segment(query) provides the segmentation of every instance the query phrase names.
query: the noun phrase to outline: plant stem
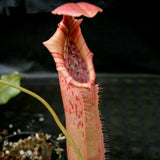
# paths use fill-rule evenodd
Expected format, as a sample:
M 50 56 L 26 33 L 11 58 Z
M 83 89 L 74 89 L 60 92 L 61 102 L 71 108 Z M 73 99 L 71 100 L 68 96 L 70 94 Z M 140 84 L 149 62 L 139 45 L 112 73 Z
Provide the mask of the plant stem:
M 35 98 L 41 102 L 49 111 L 54 119 L 58 126 L 66 137 L 70 143 L 77 154 L 77 155 L 79 159 L 80 160 L 82 160 L 82 158 L 81 154 L 78 149 L 77 147 L 68 133 L 61 122 L 60 121 L 54 110 L 52 108 L 44 99 L 35 93 L 22 87 L 15 85 L 11 83 L 7 82 L 3 80 L 0 80 L 0 83 L 4 84 L 17 89 L 23 92 L 24 92 L 29 95 Z

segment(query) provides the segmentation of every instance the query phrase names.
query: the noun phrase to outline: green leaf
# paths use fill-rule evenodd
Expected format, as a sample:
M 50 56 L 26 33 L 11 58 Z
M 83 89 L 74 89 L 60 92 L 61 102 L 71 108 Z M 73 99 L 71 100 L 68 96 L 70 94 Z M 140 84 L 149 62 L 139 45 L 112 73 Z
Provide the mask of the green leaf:
M 19 90 L 8 86 L 0 83 L 0 105 L 5 104 L 12 98 L 18 95 L 20 92 Z M 20 81 L 22 76 L 17 72 L 12 73 L 14 74 L 8 75 L 3 75 L 2 74 L 1 79 L 7 82 L 13 83 L 14 84 L 20 86 Z

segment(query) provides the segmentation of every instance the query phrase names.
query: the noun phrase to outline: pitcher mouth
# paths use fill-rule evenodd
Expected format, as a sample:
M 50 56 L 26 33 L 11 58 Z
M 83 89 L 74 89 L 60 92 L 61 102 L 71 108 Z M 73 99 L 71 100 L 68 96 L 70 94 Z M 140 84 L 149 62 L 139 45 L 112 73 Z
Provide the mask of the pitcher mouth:
M 82 21 L 82 19 L 75 19 L 74 17 L 70 16 L 66 16 L 64 15 L 62 20 L 58 25 L 58 27 L 56 33 L 47 41 L 43 43 L 49 50 L 51 53 L 54 59 L 56 64 L 56 68 L 58 72 L 61 72 L 65 79 L 68 84 L 71 84 L 77 87 L 81 87 L 90 88 L 93 83 L 94 85 L 95 77 L 95 73 L 93 64 L 92 60 L 93 54 L 88 48 L 81 32 L 80 25 Z

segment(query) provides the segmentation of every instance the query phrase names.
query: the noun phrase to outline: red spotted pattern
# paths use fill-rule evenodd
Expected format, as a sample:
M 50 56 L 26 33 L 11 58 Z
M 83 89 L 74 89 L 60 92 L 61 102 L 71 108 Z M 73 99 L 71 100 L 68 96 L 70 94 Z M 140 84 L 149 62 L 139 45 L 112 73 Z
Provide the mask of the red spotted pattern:
M 74 42 L 73 43 L 72 37 L 68 37 L 65 48 L 64 57 L 66 67 L 68 71 L 72 78 L 81 83 L 83 83 L 88 82 L 89 78 L 89 75 L 86 64 L 77 47 Z

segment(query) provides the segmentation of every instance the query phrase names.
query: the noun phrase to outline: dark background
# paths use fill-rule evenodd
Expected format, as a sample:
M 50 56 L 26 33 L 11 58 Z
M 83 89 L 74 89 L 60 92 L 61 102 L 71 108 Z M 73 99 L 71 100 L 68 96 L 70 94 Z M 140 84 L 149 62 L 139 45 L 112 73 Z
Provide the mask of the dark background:
M 123 1 L 115 0 L 90 0 L 89 2 L 97 5 L 103 9 L 103 13 L 98 13 L 98 15 L 91 19 L 85 18 L 81 26 L 82 28 L 82 32 L 90 49 L 94 54 L 94 62 L 96 71 L 106 73 L 135 73 L 160 74 L 160 55 L 159 38 L 160 34 L 159 27 L 158 4 L 154 1 L 149 2 L 129 1 L 121 0 Z M 42 44 L 42 42 L 49 39 L 56 30 L 57 25 L 61 20 L 62 16 L 52 15 L 50 12 L 58 6 L 67 2 L 80 2 L 78 1 L 56 0 L 0 0 L 0 74 L 11 73 L 16 70 L 22 73 L 32 74 L 33 73 L 51 73 L 56 72 L 55 65 L 49 52 Z

